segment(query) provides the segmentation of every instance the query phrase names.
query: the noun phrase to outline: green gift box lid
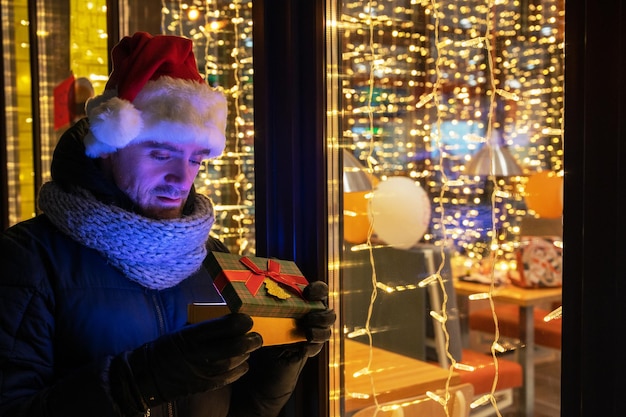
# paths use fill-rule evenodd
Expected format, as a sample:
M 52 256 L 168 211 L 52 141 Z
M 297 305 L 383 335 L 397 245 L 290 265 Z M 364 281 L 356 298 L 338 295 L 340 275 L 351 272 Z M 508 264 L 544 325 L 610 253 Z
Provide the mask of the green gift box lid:
M 216 287 L 226 302 L 231 312 L 240 312 L 254 316 L 267 317 L 279 317 L 298 318 L 311 311 L 321 311 L 327 307 L 320 301 L 311 302 L 303 298 L 302 291 L 309 283 L 294 262 L 276 259 L 272 259 L 219 252 L 209 252 L 205 264 L 213 278 Z

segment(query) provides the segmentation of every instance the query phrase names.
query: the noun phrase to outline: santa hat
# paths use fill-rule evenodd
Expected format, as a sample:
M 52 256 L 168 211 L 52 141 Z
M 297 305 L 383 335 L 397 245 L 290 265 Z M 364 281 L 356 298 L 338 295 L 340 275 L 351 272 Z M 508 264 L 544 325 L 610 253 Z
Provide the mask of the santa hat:
M 87 101 L 86 110 L 90 125 L 90 131 L 83 140 L 89 157 L 99 157 L 106 153 L 111 153 L 132 143 L 147 141 L 164 141 L 176 143 L 197 143 L 211 150 L 209 157 L 219 156 L 225 148 L 225 131 L 227 112 L 227 104 L 224 95 L 207 84 L 198 71 L 191 40 L 177 36 L 155 35 L 139 32 L 130 37 L 124 37 L 112 50 L 113 68 L 103 94 Z

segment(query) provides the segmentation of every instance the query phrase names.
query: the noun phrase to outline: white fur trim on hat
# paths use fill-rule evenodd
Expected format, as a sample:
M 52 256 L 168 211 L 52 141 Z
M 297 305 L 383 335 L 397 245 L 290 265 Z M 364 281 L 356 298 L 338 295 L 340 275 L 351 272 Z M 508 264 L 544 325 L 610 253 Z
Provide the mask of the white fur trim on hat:
M 102 95 L 87 102 L 87 113 L 90 123 L 90 133 L 85 138 L 86 154 L 91 157 L 98 157 L 105 153 L 109 153 L 133 143 L 149 141 L 176 143 L 194 143 L 204 146 L 211 151 L 209 157 L 216 157 L 223 152 L 225 145 L 225 132 L 227 113 L 227 102 L 223 94 L 204 83 L 166 76 L 148 82 L 131 103 L 117 97 L 115 90 L 108 90 Z
M 115 90 L 106 90 L 104 94 L 87 101 L 86 108 L 90 123 L 90 131 L 83 140 L 86 148 L 86 154 L 91 157 L 98 157 L 106 153 L 114 152 L 118 149 L 124 147 L 138 135 L 142 128 L 143 124 L 140 112 L 129 101 L 118 98 Z

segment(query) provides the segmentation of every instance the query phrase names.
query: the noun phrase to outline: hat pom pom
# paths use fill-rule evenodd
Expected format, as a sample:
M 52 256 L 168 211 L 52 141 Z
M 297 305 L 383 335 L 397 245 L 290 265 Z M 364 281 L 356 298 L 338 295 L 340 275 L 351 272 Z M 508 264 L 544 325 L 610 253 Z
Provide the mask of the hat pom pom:
M 134 107 L 132 103 L 114 96 L 105 101 L 101 101 L 96 98 L 87 103 L 87 113 L 89 118 L 90 128 L 90 134 L 85 137 L 86 154 L 91 157 L 98 157 L 105 153 L 115 152 L 116 150 L 124 147 L 137 137 L 141 131 L 143 124 L 140 111 Z

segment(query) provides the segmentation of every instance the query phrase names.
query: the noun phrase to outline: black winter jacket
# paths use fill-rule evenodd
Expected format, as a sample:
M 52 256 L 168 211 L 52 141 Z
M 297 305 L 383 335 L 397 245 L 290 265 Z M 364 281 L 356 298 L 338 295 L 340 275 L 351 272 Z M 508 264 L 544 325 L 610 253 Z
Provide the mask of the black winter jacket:
M 44 214 L 14 226 L 2 234 L 0 241 L 0 416 L 7 417 L 107 417 L 120 415 L 111 397 L 107 379 L 109 362 L 116 355 L 135 348 L 186 325 L 187 307 L 190 302 L 219 300 L 210 276 L 204 268 L 176 286 L 165 290 L 149 290 L 128 279 L 95 251 L 79 244 L 57 230 Z M 264 347 L 252 353 L 249 372 L 235 383 L 220 390 L 190 396 L 149 410 L 151 416 L 211 417 L 234 416 L 276 416 L 290 396 L 306 359 L 304 346 L 296 344 L 282 347 Z M 81 121 L 63 136 L 55 152 L 52 169 L 53 179 L 61 183 L 74 183 L 89 189 L 103 201 L 124 206 L 129 204 L 114 186 L 101 177 L 94 161 L 84 156 L 82 140 L 88 126 L 86 121 Z M 210 250 L 227 251 L 223 243 L 211 238 L 207 244 Z

